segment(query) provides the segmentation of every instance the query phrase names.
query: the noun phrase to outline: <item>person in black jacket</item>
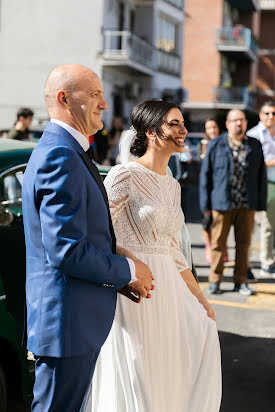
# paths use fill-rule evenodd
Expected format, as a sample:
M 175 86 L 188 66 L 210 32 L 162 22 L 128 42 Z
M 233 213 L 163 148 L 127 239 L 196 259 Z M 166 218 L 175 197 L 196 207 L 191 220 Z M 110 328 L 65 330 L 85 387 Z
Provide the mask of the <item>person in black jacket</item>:
M 209 289 L 210 293 L 219 293 L 223 273 L 225 249 L 226 242 L 231 225 L 234 227 L 236 246 L 235 268 L 234 273 L 235 291 L 247 296 L 254 292 L 247 286 L 248 254 L 254 222 L 254 212 L 266 209 L 266 190 L 267 185 L 266 170 L 262 149 L 260 142 L 246 135 L 247 121 L 244 111 L 234 109 L 229 111 L 226 122 L 227 133 L 213 140 L 209 143 L 207 152 L 202 165 L 200 184 L 200 202 L 201 210 L 207 214 L 212 213 L 213 221 L 211 235 L 211 256 L 212 260 L 210 276 L 210 284 Z

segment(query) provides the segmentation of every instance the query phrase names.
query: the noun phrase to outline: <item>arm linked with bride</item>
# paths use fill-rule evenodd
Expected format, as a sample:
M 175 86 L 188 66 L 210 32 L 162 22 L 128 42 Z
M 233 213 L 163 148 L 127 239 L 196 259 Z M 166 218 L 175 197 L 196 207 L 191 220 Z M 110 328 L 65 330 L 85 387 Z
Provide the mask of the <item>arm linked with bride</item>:
M 117 254 L 123 257 L 131 259 L 134 262 L 136 275 L 137 280 L 130 283 L 119 290 L 119 293 L 125 296 L 131 300 L 136 303 L 140 303 L 143 297 L 148 299 L 152 297 L 150 291 L 156 289 L 152 282 L 154 278 L 150 270 L 147 265 L 146 265 L 138 259 L 137 259 L 135 255 L 126 249 L 118 245 L 116 250 Z

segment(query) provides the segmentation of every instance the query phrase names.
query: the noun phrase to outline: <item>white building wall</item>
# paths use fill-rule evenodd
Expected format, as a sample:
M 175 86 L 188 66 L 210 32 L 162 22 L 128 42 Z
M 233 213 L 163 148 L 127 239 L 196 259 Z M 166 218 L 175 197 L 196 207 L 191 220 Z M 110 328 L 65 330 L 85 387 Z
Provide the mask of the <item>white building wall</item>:
M 109 110 L 103 114 L 103 119 L 109 128 L 113 115 L 113 98 L 114 92 L 117 88 L 121 91 L 124 105 L 124 115 L 127 124 L 132 107 L 141 100 L 151 97 L 161 97 L 164 89 L 176 89 L 181 87 L 181 78 L 156 71 L 151 77 L 143 74 L 131 74 L 114 67 L 102 67 L 103 29 L 118 29 L 119 19 L 119 0 L 24 0 L 23 5 L 21 0 L 2 0 L 0 39 L 0 54 L 1 58 L 0 71 L 0 130 L 11 127 L 15 119 L 15 113 L 18 107 L 25 106 L 32 107 L 40 119 L 47 119 L 47 114 L 44 102 L 43 91 L 46 78 L 52 68 L 59 64 L 68 63 L 79 63 L 92 68 L 102 79 L 106 99 L 109 105 Z M 179 32 L 179 53 L 182 49 L 182 32 L 183 12 L 163 0 L 155 0 L 154 5 L 135 8 L 133 1 L 124 0 L 125 7 L 124 28 L 128 30 L 130 23 L 130 9 L 136 9 L 136 33 L 147 41 L 155 45 L 157 32 L 157 18 L 159 14 L 168 16 L 173 21 L 177 22 L 181 28 Z M 126 92 L 127 84 L 139 83 L 139 95 L 130 99 Z M 38 124 L 34 119 L 34 128 Z
M 15 116 L 14 112 L 20 106 L 29 106 L 40 112 L 38 116 L 47 117 L 44 101 L 43 91 L 46 78 L 52 68 L 59 64 L 68 63 L 78 63 L 89 66 L 101 76 L 101 67 L 98 63 L 97 56 L 102 47 L 102 37 L 101 33 L 103 9 L 103 0 L 45 0 L 2 0 L 0 42 L 0 54 L 1 58 L 0 71 L 0 128 L 11 127 L 7 123 L 14 122 Z

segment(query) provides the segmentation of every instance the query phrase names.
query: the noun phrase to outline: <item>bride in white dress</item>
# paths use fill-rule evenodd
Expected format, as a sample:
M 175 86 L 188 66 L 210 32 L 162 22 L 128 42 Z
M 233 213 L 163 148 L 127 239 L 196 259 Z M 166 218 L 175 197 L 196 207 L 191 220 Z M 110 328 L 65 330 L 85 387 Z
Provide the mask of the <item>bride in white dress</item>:
M 155 278 L 155 288 L 150 299 L 145 299 L 138 305 L 119 294 L 113 327 L 101 351 L 94 375 L 92 388 L 85 407 L 86 412 L 219 412 L 221 397 L 221 368 L 220 349 L 214 312 L 195 280 L 179 247 L 179 234 L 184 221 L 181 205 L 180 184 L 171 176 L 166 174 L 167 165 L 172 152 L 184 152 L 184 140 L 187 133 L 181 111 L 173 104 L 152 98 L 136 106 L 132 112 L 131 151 L 139 160 L 112 167 L 105 181 L 115 231 L 118 245 L 127 249 L 138 258 L 149 266 Z

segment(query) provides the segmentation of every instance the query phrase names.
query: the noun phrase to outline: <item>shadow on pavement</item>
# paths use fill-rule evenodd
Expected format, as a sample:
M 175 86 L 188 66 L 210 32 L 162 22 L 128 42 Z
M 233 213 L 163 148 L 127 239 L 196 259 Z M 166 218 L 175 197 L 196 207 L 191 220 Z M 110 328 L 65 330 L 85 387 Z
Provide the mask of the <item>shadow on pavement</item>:
M 223 398 L 220 412 L 274 412 L 275 410 L 275 344 L 275 339 L 247 337 L 240 336 L 235 334 L 223 332 L 219 332 L 222 354 L 223 384 Z

